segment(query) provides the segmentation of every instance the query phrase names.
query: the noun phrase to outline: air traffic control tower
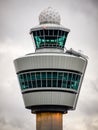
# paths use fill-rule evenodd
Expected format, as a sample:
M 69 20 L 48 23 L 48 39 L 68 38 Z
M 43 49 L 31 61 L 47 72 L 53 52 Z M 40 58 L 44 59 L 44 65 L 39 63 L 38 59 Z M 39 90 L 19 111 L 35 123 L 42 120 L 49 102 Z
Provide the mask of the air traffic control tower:
M 64 51 L 66 41 L 68 33 L 71 31 L 60 24 L 61 19 L 59 13 L 55 10 L 49 7 L 40 13 L 39 18 L 39 25 L 35 27 L 33 27 L 30 31 L 30 33 L 32 37 L 34 46 L 35 46 L 35 53 L 31 53 L 24 56 L 16 59 L 14 62 L 19 81 L 24 102 L 26 108 L 31 110 L 31 112 L 36 114 L 36 130 L 62 130 L 63 124 L 62 126 L 63 119 L 62 115 L 68 112 L 68 110 L 75 110 L 79 94 L 85 71 L 87 64 L 87 60 L 84 55 L 81 54 L 77 52 L 72 49 Z

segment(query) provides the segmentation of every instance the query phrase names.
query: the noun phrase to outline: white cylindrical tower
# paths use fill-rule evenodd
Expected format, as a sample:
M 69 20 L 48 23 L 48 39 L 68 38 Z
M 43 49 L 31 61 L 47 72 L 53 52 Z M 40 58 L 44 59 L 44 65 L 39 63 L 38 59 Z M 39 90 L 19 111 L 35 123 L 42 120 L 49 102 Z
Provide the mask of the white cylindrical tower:
M 64 27 L 60 24 L 61 19 L 59 13 L 55 10 L 50 7 L 40 13 L 39 20 L 39 25 L 31 29 L 30 32 L 31 35 L 33 40 L 33 44 L 35 45 L 35 53 L 31 53 L 19 58 L 14 61 L 16 70 L 18 77 L 24 102 L 26 108 L 31 109 L 32 113 L 36 113 L 37 115 L 37 130 L 46 130 L 45 124 L 50 128 L 52 129 L 50 130 L 58 130 L 55 123 L 56 119 L 59 120 L 58 126 L 59 130 L 62 130 L 62 115 L 63 113 L 67 113 L 68 110 L 74 110 L 76 107 L 76 105 L 80 91 L 81 86 L 83 78 L 87 64 L 87 60 L 84 56 L 77 52 L 72 50 L 72 49 L 65 52 L 64 51 L 65 44 L 66 42 L 67 36 L 70 30 Z M 54 122 L 50 127 L 48 125 L 52 123 L 50 122 Z M 47 122 L 45 123 L 44 120 L 46 120 L 47 117 Z

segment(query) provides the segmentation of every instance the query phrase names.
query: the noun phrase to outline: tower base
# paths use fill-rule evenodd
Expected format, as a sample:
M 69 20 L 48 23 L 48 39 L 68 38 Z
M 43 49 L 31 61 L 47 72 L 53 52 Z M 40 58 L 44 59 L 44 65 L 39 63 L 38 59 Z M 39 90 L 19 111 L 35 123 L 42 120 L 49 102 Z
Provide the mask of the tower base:
M 62 113 L 56 112 L 43 112 L 41 113 L 37 113 L 36 116 L 36 130 L 62 130 L 63 125 L 62 120 Z

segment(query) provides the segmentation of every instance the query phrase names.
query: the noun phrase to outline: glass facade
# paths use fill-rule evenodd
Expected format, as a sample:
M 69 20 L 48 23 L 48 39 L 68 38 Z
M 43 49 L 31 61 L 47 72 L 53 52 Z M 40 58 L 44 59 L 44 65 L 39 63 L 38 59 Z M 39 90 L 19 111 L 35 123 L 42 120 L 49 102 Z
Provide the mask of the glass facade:
M 44 48 L 51 48 L 49 47 L 56 48 L 64 48 L 65 43 L 67 36 L 68 32 L 67 32 L 60 30 L 49 30 L 43 29 L 45 30 L 38 30 L 33 32 L 33 34 L 36 46 L 37 49 L 42 48 L 46 47 Z
M 31 88 L 51 87 L 64 88 L 76 90 L 78 89 L 79 84 L 81 76 L 81 74 L 79 73 L 71 72 L 65 71 L 67 72 L 61 71 L 41 71 L 39 72 L 35 71 L 37 72 L 32 71 L 31 73 L 31 71 L 29 72 L 20 73 L 19 72 L 18 77 L 22 91 L 23 90 Z

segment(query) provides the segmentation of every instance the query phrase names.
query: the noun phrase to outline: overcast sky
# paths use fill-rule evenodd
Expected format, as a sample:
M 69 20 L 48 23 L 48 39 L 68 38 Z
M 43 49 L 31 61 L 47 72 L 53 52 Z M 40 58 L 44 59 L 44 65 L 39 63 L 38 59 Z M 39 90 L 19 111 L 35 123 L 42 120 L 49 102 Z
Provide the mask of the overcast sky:
M 71 30 L 68 37 L 66 44 L 67 49 L 72 48 L 76 50 L 80 50 L 89 57 L 87 69 L 85 75 L 80 94 L 76 110 L 68 112 L 68 114 L 63 116 L 64 117 L 63 126 L 63 130 L 98 130 L 98 72 L 98 32 L 98 0 L 0 0 L 0 130 L 35 130 L 36 128 L 35 119 L 35 115 L 30 113 L 30 111 L 25 109 L 17 78 L 15 72 L 13 61 L 16 58 L 26 54 L 34 51 L 32 40 L 29 34 L 29 29 L 39 24 L 38 17 L 41 11 L 46 8 L 50 6 L 57 10 L 61 16 L 61 24 Z

